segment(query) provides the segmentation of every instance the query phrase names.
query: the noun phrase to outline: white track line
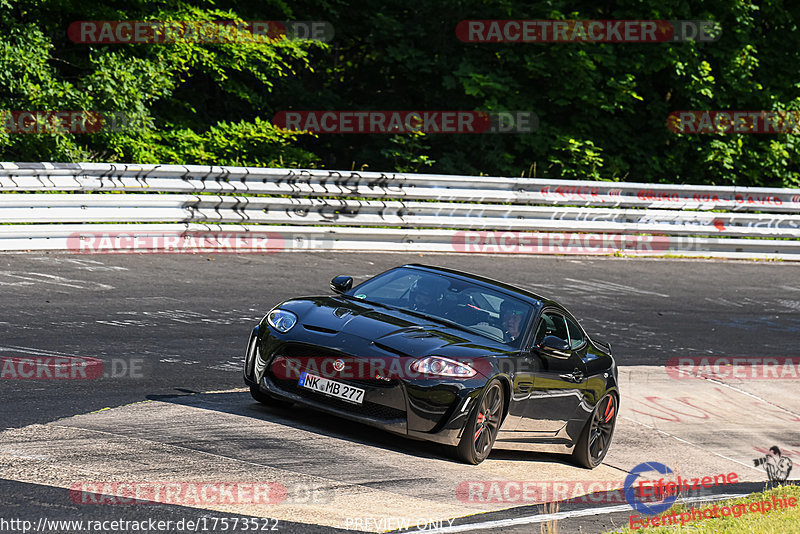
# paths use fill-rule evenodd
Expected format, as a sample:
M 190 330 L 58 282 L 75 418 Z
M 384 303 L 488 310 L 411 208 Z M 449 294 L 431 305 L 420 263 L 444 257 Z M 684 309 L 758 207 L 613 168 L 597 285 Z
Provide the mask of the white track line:
M 729 457 L 717 452 L 709 450 L 704 446 L 692 442 L 683 438 L 682 438 L 653 426 L 637 421 L 626 416 L 618 416 L 618 417 L 640 425 L 686 444 L 717 456 L 724 459 L 741 465 L 748 468 L 761 472 L 761 470 L 750 464 Z
M 763 398 L 735 386 L 708 376 L 699 374 L 694 374 L 684 370 L 678 369 L 679 373 L 687 374 L 695 378 L 705 380 L 714 383 L 755 399 L 775 407 L 787 413 L 796 417 L 800 417 L 800 414 L 794 412 Z
M 8 345 L 0 346 L 0 352 L 16 351 L 38 356 L 56 356 L 74 358 L 82 358 L 81 356 L 43 349 L 39 349 L 27 347 Z

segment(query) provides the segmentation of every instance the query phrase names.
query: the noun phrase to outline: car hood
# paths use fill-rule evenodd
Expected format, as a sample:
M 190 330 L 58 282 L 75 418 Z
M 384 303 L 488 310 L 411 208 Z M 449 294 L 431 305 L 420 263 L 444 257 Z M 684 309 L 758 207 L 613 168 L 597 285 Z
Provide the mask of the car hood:
M 294 328 L 301 327 L 308 331 L 337 336 L 357 337 L 387 351 L 402 356 L 418 357 L 434 354 L 457 358 L 470 358 L 509 351 L 509 347 L 477 334 L 460 329 L 439 321 L 408 312 L 362 301 L 356 301 L 342 297 L 306 297 L 283 302 L 280 307 L 298 314 L 299 324 Z

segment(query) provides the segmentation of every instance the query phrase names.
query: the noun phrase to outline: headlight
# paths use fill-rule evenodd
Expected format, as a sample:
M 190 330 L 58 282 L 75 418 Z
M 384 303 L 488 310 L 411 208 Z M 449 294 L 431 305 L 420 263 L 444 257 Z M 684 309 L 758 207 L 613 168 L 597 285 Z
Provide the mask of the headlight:
M 423 374 L 463 378 L 469 378 L 476 375 L 477 371 L 468 365 L 457 361 L 442 357 L 436 356 L 430 356 L 414 362 L 411 366 L 411 370 Z
M 276 309 L 268 313 L 267 318 L 268 324 L 274 328 L 279 332 L 284 333 L 288 332 L 297 322 L 297 316 L 293 313 L 286 310 Z

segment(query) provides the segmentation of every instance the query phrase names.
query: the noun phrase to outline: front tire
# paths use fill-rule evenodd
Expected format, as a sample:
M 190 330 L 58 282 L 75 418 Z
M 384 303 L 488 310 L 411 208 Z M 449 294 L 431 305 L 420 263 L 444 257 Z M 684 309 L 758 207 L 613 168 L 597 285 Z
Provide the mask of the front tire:
M 618 403 L 616 397 L 613 393 L 607 393 L 596 406 L 580 435 L 572 455 L 575 462 L 582 467 L 593 469 L 601 464 L 607 453 L 611 443 L 618 411 Z
M 502 384 L 496 380 L 492 380 L 485 387 L 480 399 L 471 412 L 458 445 L 455 452 L 458 459 L 466 463 L 474 465 L 481 463 L 488 456 L 495 441 L 503 415 L 504 399 L 504 392 Z
M 283 408 L 287 408 L 293 405 L 292 402 L 276 399 L 260 391 L 259 386 L 250 386 L 250 392 L 253 399 L 264 405 Z

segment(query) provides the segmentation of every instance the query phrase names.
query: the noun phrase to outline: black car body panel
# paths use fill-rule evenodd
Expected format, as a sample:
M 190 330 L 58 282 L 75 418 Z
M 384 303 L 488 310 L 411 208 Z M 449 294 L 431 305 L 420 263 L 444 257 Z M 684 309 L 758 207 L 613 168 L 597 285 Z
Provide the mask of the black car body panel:
M 277 399 L 288 400 L 409 437 L 453 445 L 457 445 L 473 405 L 491 378 L 502 382 L 505 392 L 504 419 L 494 447 L 569 453 L 600 399 L 611 391 L 618 397 L 616 367 L 608 346 L 595 342 L 581 330 L 575 337 L 584 336 L 583 344 L 553 356 L 532 345 L 545 312 L 577 322 L 561 305 L 524 290 L 489 279 L 447 269 L 409 264 L 397 269 L 446 277 L 453 284 L 470 284 L 526 304 L 532 311 L 522 328 L 524 332 L 513 344 L 496 338 L 497 327 L 489 325 L 466 327 L 444 317 L 432 317 L 414 310 L 357 297 L 361 284 L 343 294 L 295 298 L 283 302 L 274 308 L 295 313 L 298 322 L 285 334 L 272 327 L 266 316 L 252 332 L 244 367 L 244 382 Z M 344 370 L 312 368 L 328 378 L 364 390 L 362 405 L 300 387 L 297 374 L 309 370 L 312 360 L 326 367 L 330 361 L 344 366 Z M 477 371 L 472 377 L 447 377 L 413 373 L 410 365 L 430 355 L 466 363 Z M 497 321 L 489 305 L 468 304 L 455 310 Z

